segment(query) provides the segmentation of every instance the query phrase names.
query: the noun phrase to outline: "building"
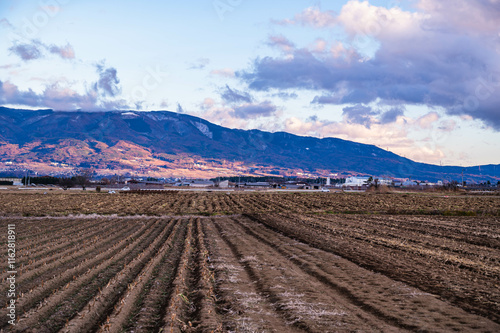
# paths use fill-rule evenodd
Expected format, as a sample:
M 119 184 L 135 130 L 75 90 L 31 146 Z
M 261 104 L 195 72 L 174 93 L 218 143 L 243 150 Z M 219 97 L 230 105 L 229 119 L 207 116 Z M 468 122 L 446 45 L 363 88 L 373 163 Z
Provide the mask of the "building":
M 213 187 L 215 182 L 203 180 L 194 180 L 192 181 L 183 183 L 182 186 L 186 186 L 186 185 L 191 187 L 200 188 Z
M 267 188 L 271 186 L 269 182 L 247 182 L 243 185 L 246 187 L 259 188 Z
M 19 186 L 23 185 L 22 183 L 22 179 L 20 178 L 7 177 L 5 178 L 0 178 L 0 184 L 6 185 L 10 185 Z
M 155 181 L 144 181 L 134 180 L 131 180 L 127 181 L 127 184 L 131 191 L 132 190 L 156 190 L 163 189 L 164 187 L 163 183 Z
M 381 185 L 391 186 L 393 184 L 393 180 L 389 178 L 378 178 L 378 184 Z M 375 179 L 377 179 L 376 177 Z
M 226 180 L 219 182 L 219 188 L 228 188 L 229 186 L 229 180 Z
M 347 179 L 346 177 L 346 182 L 341 186 L 345 187 L 356 186 L 360 186 L 367 185 L 368 181 L 370 177 L 348 177 Z

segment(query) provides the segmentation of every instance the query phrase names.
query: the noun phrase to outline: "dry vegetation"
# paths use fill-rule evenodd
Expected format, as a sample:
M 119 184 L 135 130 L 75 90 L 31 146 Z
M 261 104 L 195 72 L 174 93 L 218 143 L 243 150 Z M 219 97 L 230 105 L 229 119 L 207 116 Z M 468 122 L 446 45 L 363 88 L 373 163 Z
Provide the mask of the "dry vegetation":
M 282 211 L 306 214 L 387 214 L 420 215 L 500 216 L 500 196 L 469 196 L 441 194 L 411 194 L 393 193 L 389 194 L 337 193 L 317 193 L 250 192 L 176 192 L 164 191 L 159 193 L 143 194 L 132 193 L 128 194 L 86 193 L 70 193 L 58 191 L 44 195 L 33 193 L 0 193 L 0 215 L 49 216 L 62 216 L 83 214 L 118 215 L 124 216 L 137 215 L 216 215 Z
M 176 193 L 143 195 L 71 194 L 0 194 L 0 225 L 5 231 L 8 224 L 15 224 L 17 233 L 18 296 L 17 301 L 18 321 L 15 326 L 8 325 L 6 285 L 2 283 L 0 295 L 0 329 L 22 332 L 253 332 L 424 331 L 465 331 L 500 332 L 500 197 L 455 197 L 391 194 L 354 194 L 208 193 L 180 192 Z M 0 272 L 4 282 L 8 273 Z

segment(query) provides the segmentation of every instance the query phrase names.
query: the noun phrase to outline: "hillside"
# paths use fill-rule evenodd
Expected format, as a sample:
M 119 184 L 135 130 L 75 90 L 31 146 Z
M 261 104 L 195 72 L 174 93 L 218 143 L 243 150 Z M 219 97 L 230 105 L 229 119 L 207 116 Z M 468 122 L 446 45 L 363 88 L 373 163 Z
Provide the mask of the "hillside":
M 28 167 L 43 172 L 65 172 L 74 167 L 92 167 L 103 173 L 113 173 L 128 172 L 161 176 L 210 177 L 220 175 L 253 174 L 323 174 L 335 173 L 401 177 L 434 181 L 441 179 L 460 179 L 464 169 L 465 179 L 479 181 L 500 179 L 500 166 L 491 165 L 466 168 L 434 165 L 415 162 L 374 146 L 333 138 L 322 138 L 304 137 L 282 132 L 272 133 L 256 130 L 242 130 L 225 128 L 196 117 L 167 111 L 143 112 L 120 111 L 98 112 L 57 112 L 50 110 L 35 111 L 0 108 L 0 161 L 4 168 Z

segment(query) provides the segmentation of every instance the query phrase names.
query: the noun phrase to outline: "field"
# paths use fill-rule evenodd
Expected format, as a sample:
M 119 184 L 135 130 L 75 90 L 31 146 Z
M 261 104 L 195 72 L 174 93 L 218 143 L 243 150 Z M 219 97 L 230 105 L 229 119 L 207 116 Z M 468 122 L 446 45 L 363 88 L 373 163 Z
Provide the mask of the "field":
M 177 192 L 157 194 L 72 194 L 56 192 L 47 194 L 23 193 L 0 193 L 0 223 L 3 233 L 2 246 L 7 247 L 7 225 L 16 225 L 16 325 L 9 325 L 7 283 L 1 285 L 0 329 L 4 331 L 37 332 L 280 332 L 398 331 L 447 332 L 459 331 L 500 332 L 500 196 L 462 196 L 406 194 L 262 193 L 223 193 Z M 0 275 L 5 282 L 9 274 L 2 269 Z

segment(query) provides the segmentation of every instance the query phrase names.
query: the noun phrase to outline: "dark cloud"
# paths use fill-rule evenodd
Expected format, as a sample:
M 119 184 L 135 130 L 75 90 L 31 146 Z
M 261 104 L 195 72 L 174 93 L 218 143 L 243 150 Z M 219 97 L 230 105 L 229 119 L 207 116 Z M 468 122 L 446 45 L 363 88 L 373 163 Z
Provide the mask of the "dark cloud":
M 3 104 L 17 104 L 31 106 L 40 106 L 41 102 L 43 98 L 30 89 L 27 91 L 20 91 L 17 86 L 12 84 L 9 82 L 4 82 L 0 81 L 0 102 Z
M 391 123 L 396 121 L 399 116 L 403 116 L 405 111 L 403 107 L 394 107 L 389 110 L 382 113 L 380 117 L 380 123 L 382 124 L 386 124 Z
M 342 99 L 338 96 L 332 95 L 325 95 L 321 96 L 315 96 L 312 102 L 310 103 L 317 104 L 340 104 L 341 100 Z
M 373 116 L 378 115 L 378 112 L 373 111 L 371 107 L 360 105 L 355 105 L 355 106 L 343 108 L 343 115 L 349 123 L 361 124 L 368 128 L 374 123 Z
M 184 113 L 184 109 L 183 108 L 180 104 L 181 103 L 177 103 L 177 112 L 180 113 Z
M 40 58 L 42 57 L 42 53 L 40 48 L 39 45 L 33 44 L 16 44 L 9 48 L 9 50 L 21 58 L 22 60 L 27 61 Z
M 230 103 L 240 103 L 244 102 L 247 103 L 251 103 L 253 99 L 249 93 L 236 90 L 237 89 L 232 89 L 227 85 L 226 85 L 224 90 L 220 93 L 222 99 L 227 102 Z
M 106 96 L 111 96 L 111 97 L 115 96 L 121 92 L 121 88 L 119 86 L 119 80 L 117 76 L 117 71 L 114 67 L 105 68 L 104 63 L 95 65 L 96 66 L 99 77 L 98 81 L 94 85 L 94 90 L 98 91 L 102 93 Z
M 328 84 L 328 81 L 332 80 L 333 76 L 328 74 L 332 71 L 320 60 L 315 58 L 311 53 L 304 50 L 296 50 L 293 58 L 278 58 L 266 57 L 255 60 L 252 71 L 236 72 L 237 76 L 247 82 L 252 90 L 267 91 L 272 88 L 283 89 L 297 88 L 306 89 L 323 89 L 326 85 L 329 88 L 334 88 L 334 84 Z
M 53 54 L 59 55 L 61 58 L 66 59 L 74 59 L 75 57 L 75 53 L 73 48 L 69 43 L 65 46 L 62 46 L 62 47 L 54 45 L 49 46 L 49 51 Z
M 319 120 L 319 117 L 317 115 L 313 115 L 309 117 L 308 117 L 306 121 L 309 122 L 315 122 Z
M 492 0 L 459 1 L 461 8 L 467 9 L 467 13 L 453 5 L 453 1 L 445 0 L 445 2 L 419 1 L 419 8 L 423 15 L 412 14 L 398 9 L 389 22 L 392 26 L 382 29 L 372 37 L 378 40 L 380 48 L 370 59 L 348 46 L 339 56 L 333 56 L 329 53 L 319 54 L 307 49 L 293 49 L 291 55 L 256 59 L 249 70 L 236 72 L 237 77 L 247 83 L 250 89 L 261 91 L 300 89 L 322 92 L 311 102 L 319 104 L 367 104 L 377 102 L 382 106 L 407 105 L 421 105 L 444 108 L 449 114 L 473 116 L 500 131 L 500 83 L 500 39 L 498 35 L 498 19 L 493 21 L 491 12 Z M 363 27 L 363 22 L 348 20 L 326 20 L 332 13 L 325 16 L 316 10 L 309 10 L 295 22 L 310 22 L 310 26 L 323 27 L 328 25 L 319 22 L 334 22 L 356 37 L 356 27 Z M 352 15 L 386 15 L 385 11 L 364 2 L 350 1 L 349 6 Z M 380 121 L 391 121 L 399 112 L 393 110 L 385 115 Z M 399 33 L 398 28 L 406 29 Z M 317 17 L 325 21 L 316 21 Z
M 69 43 L 65 46 L 49 45 L 43 43 L 37 40 L 32 40 L 31 43 L 19 43 L 15 42 L 13 46 L 8 49 L 22 59 L 22 60 L 27 61 L 42 58 L 45 56 L 45 52 L 49 52 L 57 55 L 64 59 L 75 59 L 75 52 L 73 48 Z
M 237 118 L 248 119 L 254 119 L 260 117 L 268 117 L 274 114 L 277 109 L 270 101 L 266 101 L 258 104 L 245 104 L 234 108 L 232 115 Z

